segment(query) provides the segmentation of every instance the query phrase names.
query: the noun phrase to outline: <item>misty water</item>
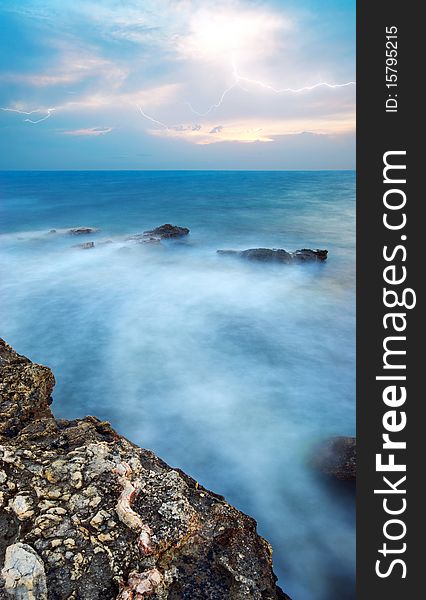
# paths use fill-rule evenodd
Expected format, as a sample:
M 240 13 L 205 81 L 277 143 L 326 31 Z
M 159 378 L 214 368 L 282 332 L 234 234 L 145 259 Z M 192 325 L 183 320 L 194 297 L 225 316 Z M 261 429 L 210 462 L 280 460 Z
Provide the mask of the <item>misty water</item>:
M 1 336 L 21 353 L 52 368 L 57 379 L 53 409 L 57 417 L 74 418 L 92 414 L 109 421 L 122 434 L 180 468 L 257 520 L 259 530 L 273 545 L 274 568 L 281 586 L 296 600 L 348 600 L 354 597 L 354 502 L 351 490 L 323 479 L 309 467 L 309 457 L 315 442 L 334 435 L 354 435 L 355 426 L 355 213 L 355 173 L 349 172 L 36 172 L 1 174 Z M 218 248 L 246 249 L 255 247 L 329 249 L 329 260 L 324 264 L 294 266 L 255 264 L 216 254 Z M 167 222 L 191 228 L 187 239 L 152 246 L 126 241 L 126 237 Z M 98 234 L 75 238 L 62 231 L 75 225 L 100 227 Z M 96 248 L 83 250 L 72 245 L 93 240 Z

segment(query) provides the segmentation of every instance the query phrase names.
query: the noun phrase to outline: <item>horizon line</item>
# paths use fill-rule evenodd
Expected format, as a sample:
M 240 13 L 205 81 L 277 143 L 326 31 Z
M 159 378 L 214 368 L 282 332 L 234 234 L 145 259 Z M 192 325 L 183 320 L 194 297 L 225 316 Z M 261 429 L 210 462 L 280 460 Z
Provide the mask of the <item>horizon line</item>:
M 57 172 L 129 172 L 356 172 L 356 167 L 351 168 L 316 168 L 280 169 L 245 169 L 241 168 L 227 169 L 204 169 L 200 168 L 188 169 L 159 168 L 145 169 L 124 169 L 113 168 L 109 169 L 105 168 L 93 169 L 38 169 L 0 169 L 0 173 L 21 173 L 35 172 L 39 173 L 44 172 L 48 173 Z

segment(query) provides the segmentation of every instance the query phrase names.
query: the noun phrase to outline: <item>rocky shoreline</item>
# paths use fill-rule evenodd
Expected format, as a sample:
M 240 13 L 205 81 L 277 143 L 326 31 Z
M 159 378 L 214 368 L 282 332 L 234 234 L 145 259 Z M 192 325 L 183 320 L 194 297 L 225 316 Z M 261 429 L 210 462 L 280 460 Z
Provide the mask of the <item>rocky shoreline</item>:
M 187 600 L 290 600 L 278 586 L 272 568 L 272 551 L 270 545 L 257 534 L 255 521 L 228 504 L 224 498 L 207 490 L 180 470 L 172 468 L 148 450 L 139 448 L 115 432 L 109 424 L 92 417 L 71 421 L 55 419 L 49 407 L 55 380 L 50 368 L 30 362 L 0 339 L 0 598 L 19 600 Z

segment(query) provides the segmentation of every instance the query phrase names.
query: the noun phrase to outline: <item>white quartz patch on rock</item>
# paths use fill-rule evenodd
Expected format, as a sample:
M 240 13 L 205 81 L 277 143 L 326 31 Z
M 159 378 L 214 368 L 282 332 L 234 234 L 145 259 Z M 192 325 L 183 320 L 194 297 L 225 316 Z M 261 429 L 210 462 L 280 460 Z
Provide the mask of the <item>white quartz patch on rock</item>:
M 16 600 L 47 600 L 47 589 L 44 565 L 41 559 L 32 547 L 24 543 L 17 543 L 9 546 L 6 550 L 5 560 L 1 575 L 4 581 L 4 589 L 6 598 Z

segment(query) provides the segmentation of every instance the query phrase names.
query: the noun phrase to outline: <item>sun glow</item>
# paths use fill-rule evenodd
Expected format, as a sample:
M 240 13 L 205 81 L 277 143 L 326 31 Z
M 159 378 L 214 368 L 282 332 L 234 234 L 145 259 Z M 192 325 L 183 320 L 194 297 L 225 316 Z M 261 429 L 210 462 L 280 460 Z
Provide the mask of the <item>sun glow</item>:
M 182 38 L 178 44 L 178 48 L 185 57 L 195 60 L 212 61 L 228 61 L 238 59 L 245 59 L 267 54 L 275 47 L 277 33 L 287 27 L 288 23 L 282 18 L 270 14 L 251 11 L 224 10 L 218 11 L 201 10 L 191 20 L 189 35 Z

